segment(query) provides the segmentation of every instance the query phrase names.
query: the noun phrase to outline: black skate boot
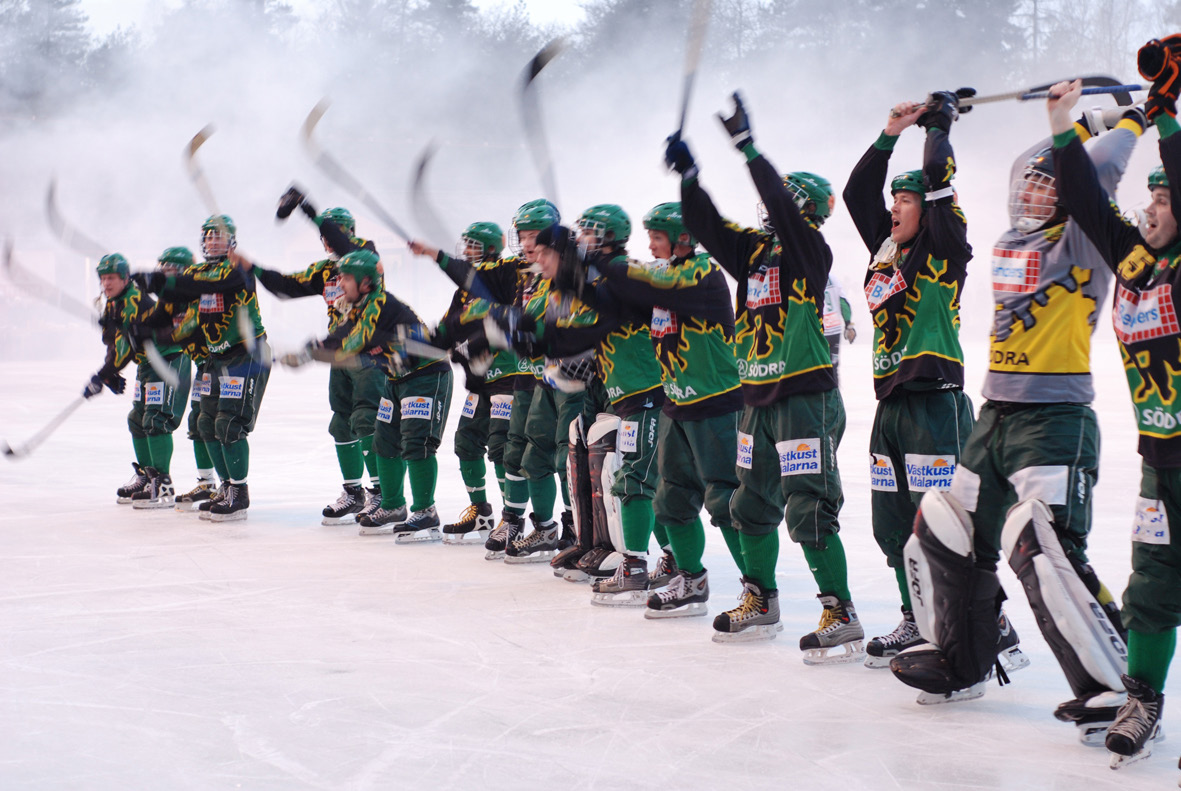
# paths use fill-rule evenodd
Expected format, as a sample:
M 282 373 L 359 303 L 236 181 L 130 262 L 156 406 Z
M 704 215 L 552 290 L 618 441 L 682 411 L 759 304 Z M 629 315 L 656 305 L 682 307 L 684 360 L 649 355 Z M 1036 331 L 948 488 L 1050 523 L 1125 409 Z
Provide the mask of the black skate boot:
M 384 535 L 391 535 L 407 521 L 408 515 L 407 506 L 403 505 L 388 509 L 379 506 L 369 513 L 359 516 L 357 522 L 360 527 L 358 533 L 363 536 Z
M 800 650 L 805 652 L 803 663 L 811 665 L 861 662 L 865 660 L 864 632 L 852 602 L 840 600 L 835 594 L 822 593 L 817 596 L 824 608 L 817 629 L 800 638 Z M 830 649 L 842 649 L 841 653 L 829 654 Z
M 1011 673 L 1029 666 L 1030 660 L 1020 649 L 1018 635 L 1002 609 L 998 616 L 997 622 L 1000 634 L 998 644 L 997 662 L 1006 673 Z
M 250 506 L 248 487 L 245 483 L 237 484 L 231 483 L 227 488 L 225 495 L 220 501 L 212 504 L 209 510 L 211 521 L 220 522 L 243 520 L 247 519 L 247 510 Z
M 554 576 L 572 582 L 584 582 L 589 580 L 588 575 L 577 567 L 579 560 L 589 551 L 580 544 L 576 543 L 561 551 L 552 558 L 550 563 Z
M 211 479 L 199 478 L 196 486 L 191 490 L 175 497 L 174 505 L 176 512 L 189 513 L 196 511 L 200 503 L 208 501 L 218 489 L 217 484 Z
M 1120 676 L 1128 693 L 1127 702 L 1120 708 L 1114 721 L 1108 730 L 1105 741 L 1106 747 L 1112 754 L 1110 765 L 1113 770 L 1149 757 L 1152 749 L 1152 742 L 1163 737 L 1162 718 L 1164 695 L 1157 692 L 1144 682 L 1126 675 Z
M 353 523 L 355 522 L 355 516 L 365 505 L 366 498 L 363 486 L 345 484 L 341 495 L 335 503 L 325 506 L 322 512 L 322 525 L 326 526 Z
M 132 497 L 137 493 L 142 491 L 148 486 L 150 479 L 146 471 L 147 468 L 142 467 L 137 463 L 133 462 L 132 465 L 135 472 L 131 479 L 125 484 L 117 489 L 117 504 L 128 504 L 132 502 Z
M 426 508 L 411 512 L 409 516 L 404 523 L 394 529 L 395 542 L 400 544 L 439 541 L 440 537 L 439 527 L 440 523 L 436 508 L 433 504 Z
M 902 608 L 903 618 L 899 625 L 889 634 L 872 638 L 866 643 L 866 651 L 865 666 L 869 668 L 882 669 L 889 668 L 890 660 L 901 651 L 911 647 L 925 642 L 918 631 L 913 612 L 907 609 Z
M 368 515 L 380 507 L 382 497 L 380 484 L 378 482 L 366 490 L 365 501 L 363 507 L 355 514 L 354 518 L 359 525 L 361 516 Z
M 519 538 L 505 548 L 505 564 L 515 564 L 536 563 L 550 560 L 560 550 L 560 528 L 558 523 L 552 519 L 544 523 L 533 513 L 529 517 L 533 525 L 533 531 L 523 538 Z
M 559 547 L 561 551 L 574 545 L 578 542 L 578 537 L 574 525 L 574 513 L 570 510 L 564 510 L 560 518 L 561 526 L 561 532 L 559 542 Z
M 495 526 L 492 505 L 486 502 L 471 504 L 462 512 L 458 520 L 454 523 L 444 525 L 442 531 L 442 540 L 444 544 L 456 545 L 477 543 L 471 536 L 478 536 L 480 542 L 485 541 Z
M 1123 691 L 1104 690 L 1085 695 L 1060 704 L 1053 714 L 1059 721 L 1075 723 L 1079 742 L 1089 746 L 1104 746 L 1107 732 L 1117 716 L 1120 709 L 1127 701 L 1127 693 Z
M 149 485 L 143 490 L 133 495 L 131 504 L 134 509 L 151 509 L 170 508 L 174 507 L 175 492 L 170 476 L 149 467 L 144 470 L 150 473 Z
M 646 605 L 648 594 L 647 590 L 649 578 L 646 559 L 641 556 L 626 555 L 618 566 L 614 575 L 606 579 L 595 581 L 592 586 L 591 605 L 614 607 L 633 607 Z
M 649 595 L 644 615 L 645 619 L 662 619 L 706 615 L 709 592 L 707 569 L 693 574 L 680 569 L 664 589 Z
M 614 551 L 613 547 L 597 545 L 593 547 L 578 560 L 576 566 L 576 571 L 582 580 L 602 580 L 613 576 L 623 558 L 622 554 Z
M 199 503 L 197 507 L 199 514 L 199 518 L 206 520 L 211 519 L 211 515 L 210 510 L 214 504 L 219 503 L 226 495 L 231 484 L 228 480 L 223 480 L 217 489 L 209 499 Z
M 485 543 L 486 555 L 485 560 L 500 560 L 506 557 L 506 548 L 517 540 L 523 531 L 523 517 L 506 510 L 502 512 L 501 522 L 492 532 Z
M 713 641 L 721 643 L 732 642 L 749 642 L 774 639 L 782 627 L 779 616 L 778 589 L 765 590 L 751 579 L 742 578 L 744 589 L 740 597 L 740 606 L 715 616 Z
M 649 590 L 656 591 L 668 585 L 679 570 L 676 564 L 675 557 L 669 549 L 665 548 L 661 557 L 657 562 L 649 577 Z

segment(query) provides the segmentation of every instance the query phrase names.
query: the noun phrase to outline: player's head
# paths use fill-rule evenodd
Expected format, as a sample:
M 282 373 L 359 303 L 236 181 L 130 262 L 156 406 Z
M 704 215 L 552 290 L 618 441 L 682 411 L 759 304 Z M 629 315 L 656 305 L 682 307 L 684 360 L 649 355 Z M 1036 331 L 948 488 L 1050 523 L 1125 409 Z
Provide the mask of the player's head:
M 127 260 L 121 253 L 112 253 L 102 257 L 96 269 L 104 296 L 109 299 L 119 295 L 126 288 L 130 275 L 130 268 Z
M 616 254 L 624 251 L 631 232 L 630 218 L 620 206 L 613 204 L 599 204 L 586 209 L 580 216 L 577 222 L 577 236 L 579 244 L 589 253 L 602 252 L 606 254 Z
M 1037 231 L 1051 224 L 1063 216 L 1063 210 L 1059 203 L 1056 188 L 1052 151 L 1048 146 L 1031 156 L 1020 174 L 1012 182 L 1010 192 L 1010 214 L 1012 225 L 1016 230 L 1027 233 Z
M 365 249 L 358 249 L 350 252 L 341 258 L 338 265 L 340 276 L 340 284 L 348 302 L 357 302 L 363 295 L 381 288 L 381 272 L 379 256 L 375 252 Z
M 643 218 L 643 226 L 648 232 L 650 253 L 658 260 L 669 260 L 675 257 L 684 257 L 692 254 L 696 242 L 685 226 L 682 215 L 680 202 L 660 203 L 651 209 Z
M 530 263 L 534 263 L 536 255 L 535 243 L 537 235 L 543 229 L 559 223 L 560 215 L 553 203 L 543 198 L 523 204 L 515 213 L 509 232 L 508 246 L 515 254 L 524 256 Z
M 806 171 L 798 171 L 782 175 L 782 181 L 784 186 L 792 196 L 802 215 L 818 228 L 830 217 L 835 204 L 835 199 L 831 183 L 822 177 Z M 764 203 L 760 202 L 757 207 L 760 223 L 765 232 L 774 232 Z
M 345 235 L 352 237 L 356 236 L 355 220 L 350 211 L 341 207 L 334 207 L 323 210 L 315 219 L 317 226 L 322 228 L 325 221 L 330 221 L 337 225 Z M 324 249 L 333 259 L 337 256 L 330 246 L 321 232 L 321 239 Z
M 1144 221 L 1141 226 L 1141 232 L 1147 244 L 1154 249 L 1159 250 L 1169 247 L 1178 239 L 1178 224 L 1171 206 L 1171 192 L 1167 174 L 1162 167 L 1158 167 L 1149 174 L 1148 183 L 1151 199 L 1144 213 Z
M 926 191 L 922 171 L 914 170 L 896 176 L 891 183 L 891 193 L 894 199 L 891 209 L 892 228 L 891 237 L 895 243 L 904 244 L 912 240 L 919 233 Z
M 230 217 L 224 214 L 211 215 L 202 225 L 202 253 L 207 261 L 219 261 L 225 259 L 229 253 L 236 245 L 236 227 Z
M 187 247 L 179 246 L 166 248 L 158 258 L 159 267 L 169 274 L 183 274 L 191 267 L 195 265 L 195 260 L 193 254 Z
M 542 276 L 546 279 L 551 281 L 557 278 L 564 260 L 577 255 L 577 242 L 572 230 L 559 224 L 551 224 L 537 233 L 535 241 L 537 260 Z
M 473 223 L 463 233 L 460 239 L 457 252 L 458 256 L 471 263 L 478 263 L 488 261 L 494 261 L 499 258 L 504 249 L 506 237 L 497 223 L 481 221 Z

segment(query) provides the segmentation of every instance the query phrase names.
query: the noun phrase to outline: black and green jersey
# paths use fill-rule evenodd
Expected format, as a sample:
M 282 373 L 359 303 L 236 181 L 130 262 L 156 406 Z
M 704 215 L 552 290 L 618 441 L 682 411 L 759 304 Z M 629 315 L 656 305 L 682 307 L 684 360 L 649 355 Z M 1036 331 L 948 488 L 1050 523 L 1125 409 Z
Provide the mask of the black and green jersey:
M 860 160 L 849 177 L 843 196 L 851 217 L 873 257 L 865 277 L 864 287 L 874 324 L 874 379 L 877 399 L 884 399 L 897 387 L 915 390 L 963 387 L 963 356 L 958 337 L 960 298 L 972 250 L 967 240 L 966 222 L 950 184 L 956 168 L 952 148 L 945 132 L 934 127 L 927 130 L 923 171 L 926 190 L 921 228 L 912 240 L 899 247 L 891 241 L 892 219 L 883 195 L 890 157 L 898 138 L 882 133 Z
M 198 321 L 211 355 L 225 355 L 244 343 L 243 329 L 253 338 L 261 337 L 265 333 L 260 316 L 254 279 L 226 260 L 203 262 L 189 269 L 186 275 L 168 275 L 161 296 L 166 300 L 180 302 L 197 301 Z
M 144 324 L 157 328 L 157 343 L 159 352 L 166 358 L 182 353 L 199 363 L 209 356 L 204 335 L 200 327 L 199 318 L 198 301 L 183 303 L 173 302 L 162 299 L 157 301 L 144 318 Z
M 1181 467 L 1181 323 L 1181 240 L 1165 250 L 1149 249 L 1138 229 L 1126 220 L 1104 189 L 1077 133 L 1073 129 L 1055 137 L 1053 151 L 1059 196 L 1071 217 L 1081 227 L 1115 275 L 1117 285 L 1112 316 L 1133 403 L 1139 435 L 1139 452 L 1150 466 L 1162 468 Z M 1163 114 L 1155 121 L 1161 136 L 1159 146 L 1162 163 L 1169 182 L 1174 217 L 1181 213 L 1181 134 L 1175 119 Z
M 374 362 L 385 370 L 392 381 L 401 382 L 427 372 L 450 371 L 450 364 L 446 358 L 425 357 L 407 353 L 401 341 L 404 334 L 421 337 L 423 343 L 427 343 L 421 321 L 414 311 L 391 294 L 382 290 L 366 293 L 359 302 L 353 304 L 348 314 L 322 343 L 324 348 L 334 351 L 337 360 L 342 361 L 355 357 Z
M 748 166 L 755 184 L 775 224 L 778 234 L 742 227 L 723 219 L 695 176 L 682 182 L 682 207 L 686 228 L 707 249 L 718 264 L 737 280 L 735 354 L 745 402 L 748 406 L 768 406 L 792 394 L 824 392 L 837 386 L 823 330 L 824 295 L 833 256 L 821 233 L 804 219 L 771 164 L 748 145 Z
M 127 331 L 131 323 L 141 323 L 154 305 L 154 301 L 151 296 L 143 293 L 132 280 L 127 285 L 119 295 L 106 301 L 99 322 L 102 329 L 102 339 L 107 348 L 104 366 L 115 371 L 121 370 L 133 360 L 137 365 L 147 360 L 142 352 L 133 346 Z

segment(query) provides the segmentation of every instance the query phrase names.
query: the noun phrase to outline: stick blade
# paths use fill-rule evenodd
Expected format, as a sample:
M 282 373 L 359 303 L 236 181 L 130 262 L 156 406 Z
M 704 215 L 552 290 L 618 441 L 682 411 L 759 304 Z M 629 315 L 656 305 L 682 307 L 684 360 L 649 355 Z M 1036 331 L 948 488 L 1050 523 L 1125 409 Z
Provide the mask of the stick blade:
M 46 196 L 46 210 L 48 224 L 55 235 L 63 244 L 84 256 L 100 259 L 107 254 L 110 249 L 86 235 L 69 223 L 59 209 L 56 197 L 56 177 L 50 180 Z
M 426 176 L 427 170 L 438 148 L 436 141 L 432 140 L 424 148 L 416 162 L 415 173 L 411 189 L 411 202 L 417 223 L 421 227 L 428 238 L 437 243 L 453 238 L 447 232 L 443 222 L 426 195 Z
M 214 133 L 216 129 L 214 125 L 210 123 L 197 132 L 189 142 L 185 149 L 185 154 L 187 159 L 192 162 L 197 152 Z
M 316 104 L 308 114 L 301 127 L 301 137 L 306 147 L 317 152 L 320 150 L 315 144 L 313 135 L 315 128 L 331 104 L 328 98 L 324 97 Z
M 523 73 L 523 87 L 527 87 L 551 61 L 563 52 L 567 46 L 567 39 L 563 36 L 558 36 L 545 44 L 527 64 Z

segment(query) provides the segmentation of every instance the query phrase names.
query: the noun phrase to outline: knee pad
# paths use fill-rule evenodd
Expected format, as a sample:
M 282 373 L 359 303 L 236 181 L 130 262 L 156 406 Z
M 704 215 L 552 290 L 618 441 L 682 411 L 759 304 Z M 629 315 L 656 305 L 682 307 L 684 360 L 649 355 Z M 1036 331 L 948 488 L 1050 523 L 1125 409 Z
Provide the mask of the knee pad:
M 593 517 L 592 486 L 589 465 L 589 454 L 581 414 L 569 424 L 569 450 L 566 461 L 567 477 L 571 495 L 571 505 L 578 542 L 581 548 L 588 551 L 593 545 Z
M 1032 499 L 1020 502 L 1010 509 L 1002 530 L 1001 543 L 1012 569 L 1022 583 L 1040 629 L 1058 661 L 1076 697 L 1081 698 L 1097 692 L 1123 689 L 1120 674 L 1127 672 L 1127 650 L 1125 641 L 1101 604 L 1064 551 L 1054 528 L 1052 511 L 1041 500 Z M 1088 567 L 1083 572 L 1098 590 L 1098 581 Z
M 598 415 L 596 421 L 587 432 L 588 457 L 594 515 L 594 545 L 613 547 L 617 551 L 623 551 L 625 547 L 623 537 L 621 510 L 621 501 L 610 492 L 616 476 L 622 465 L 622 454 L 617 448 L 621 421 L 618 416 L 603 413 Z

